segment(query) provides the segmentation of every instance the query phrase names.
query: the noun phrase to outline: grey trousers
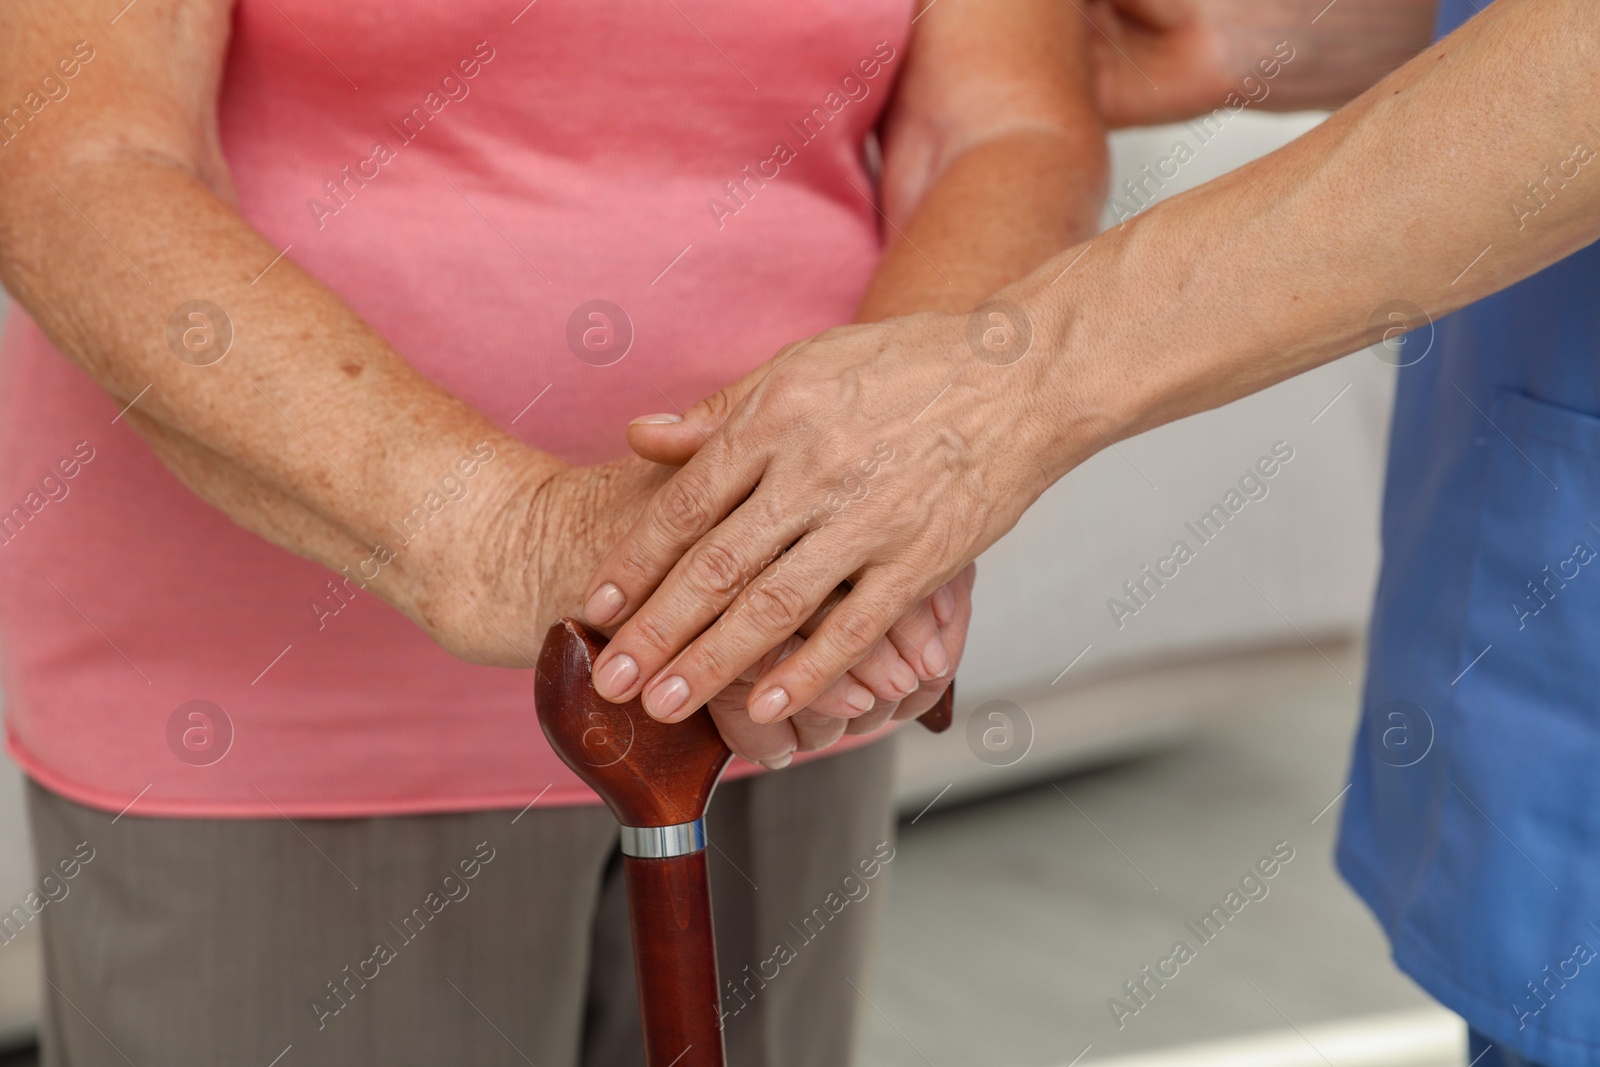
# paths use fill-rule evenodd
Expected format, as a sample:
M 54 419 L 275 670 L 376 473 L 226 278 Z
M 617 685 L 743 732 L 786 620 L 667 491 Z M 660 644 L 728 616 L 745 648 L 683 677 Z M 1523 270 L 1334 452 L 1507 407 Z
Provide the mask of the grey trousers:
M 47 983 L 42 1045 L 45 1067 L 327 1067 L 481 1065 L 516 1067 L 639 1067 L 643 1062 L 626 908 L 614 820 L 602 807 L 337 820 L 115 819 L 30 785 L 30 817 L 39 869 L 53 868 L 65 857 L 92 855 L 68 884 L 69 893 L 40 912 Z M 892 743 L 885 740 L 843 755 L 720 786 L 708 815 L 709 859 L 723 991 L 724 1035 L 731 1067 L 838 1067 L 852 1062 L 868 948 L 893 854 Z

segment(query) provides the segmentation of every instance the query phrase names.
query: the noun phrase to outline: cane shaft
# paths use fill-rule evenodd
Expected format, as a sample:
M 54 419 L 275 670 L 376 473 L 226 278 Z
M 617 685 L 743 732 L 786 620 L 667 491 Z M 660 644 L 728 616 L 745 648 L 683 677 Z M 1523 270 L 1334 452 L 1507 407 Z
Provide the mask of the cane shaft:
M 626 879 L 647 1067 L 724 1067 L 720 1014 L 720 1000 L 705 851 L 664 858 L 623 857 Z

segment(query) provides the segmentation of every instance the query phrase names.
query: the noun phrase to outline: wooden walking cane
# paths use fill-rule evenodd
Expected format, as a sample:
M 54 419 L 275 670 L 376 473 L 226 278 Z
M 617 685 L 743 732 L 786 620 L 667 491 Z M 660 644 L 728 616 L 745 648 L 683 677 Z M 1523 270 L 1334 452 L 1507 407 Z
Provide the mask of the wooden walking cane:
M 605 801 L 619 821 L 647 1067 L 724 1067 L 719 988 L 705 852 L 704 812 L 715 785 L 731 755 L 708 714 L 695 714 L 673 725 L 652 719 L 637 700 L 615 705 L 594 692 L 589 675 L 605 640 L 582 623 L 566 618 L 550 629 L 539 657 L 536 693 L 538 717 L 547 739 L 564 762 Z M 948 728 L 952 719 L 953 688 L 919 720 L 936 733 Z

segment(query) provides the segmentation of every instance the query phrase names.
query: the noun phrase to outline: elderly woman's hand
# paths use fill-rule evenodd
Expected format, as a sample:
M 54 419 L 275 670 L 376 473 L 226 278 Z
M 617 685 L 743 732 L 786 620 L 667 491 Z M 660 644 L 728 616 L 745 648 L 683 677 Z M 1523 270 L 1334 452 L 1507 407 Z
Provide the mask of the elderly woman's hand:
M 650 714 L 672 721 L 737 679 L 769 650 L 788 639 L 842 581 L 854 586 L 798 650 L 761 672 L 751 691 L 748 708 L 755 722 L 771 722 L 809 704 L 863 657 L 913 603 L 934 593 L 1012 526 L 1037 495 L 1085 453 L 1064 446 L 1075 412 L 1056 410 L 1041 385 L 1053 367 L 1042 353 L 1026 356 L 1032 325 L 1014 304 L 985 305 L 971 316 L 924 314 L 878 324 L 835 329 L 788 350 L 738 388 L 749 393 L 732 406 L 723 394 L 687 413 L 695 428 L 720 407 L 731 407 L 725 422 L 666 485 L 598 569 L 584 600 L 591 624 L 621 627 L 595 666 L 595 686 L 611 700 L 641 694 Z
M 802 645 L 803 635 L 814 631 L 817 620 L 814 616 L 800 632 L 764 656 L 742 674 L 739 679 L 712 698 L 707 707 L 729 747 L 745 758 L 775 768 L 788 764 L 794 752 L 809 752 L 829 747 L 844 734 L 872 733 L 890 721 L 916 718 L 931 708 L 950 685 L 963 653 L 971 611 L 971 592 L 975 568 L 969 566 L 932 599 L 941 637 L 948 651 L 948 666 L 941 676 L 922 683 L 919 689 L 902 699 L 880 701 L 869 711 L 850 718 L 833 717 L 818 710 L 815 704 L 789 717 L 766 723 L 753 722 L 746 709 L 752 683 Z M 858 664 L 851 674 L 859 674 L 863 667 Z M 884 641 L 875 648 L 883 650 Z

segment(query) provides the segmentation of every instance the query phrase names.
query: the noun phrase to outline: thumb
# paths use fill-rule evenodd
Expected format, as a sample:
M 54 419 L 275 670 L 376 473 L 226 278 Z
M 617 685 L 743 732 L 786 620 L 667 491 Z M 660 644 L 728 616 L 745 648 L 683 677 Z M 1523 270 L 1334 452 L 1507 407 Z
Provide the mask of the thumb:
M 627 443 L 637 455 L 652 462 L 675 466 L 684 465 L 722 425 L 727 418 L 778 362 L 799 346 L 791 345 L 735 382 L 695 404 L 680 414 L 675 412 L 644 415 L 631 421 L 627 430 Z

